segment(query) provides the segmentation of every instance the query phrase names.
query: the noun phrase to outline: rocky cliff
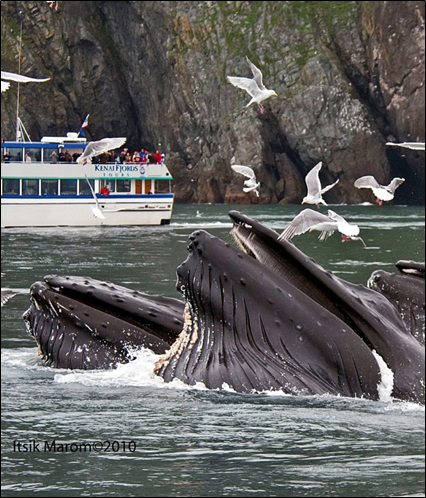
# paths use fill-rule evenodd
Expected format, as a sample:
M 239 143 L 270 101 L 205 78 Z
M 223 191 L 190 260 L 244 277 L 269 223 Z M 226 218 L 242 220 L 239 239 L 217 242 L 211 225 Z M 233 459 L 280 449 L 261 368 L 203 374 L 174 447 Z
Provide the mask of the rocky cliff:
M 18 72 L 20 30 L 22 25 L 21 74 L 37 77 L 52 77 L 48 83 L 20 85 L 20 115 L 33 141 L 43 135 L 55 135 L 78 130 L 86 114 L 91 113 L 86 135 L 94 140 L 109 136 L 127 136 L 129 148 L 162 149 L 175 179 L 173 186 L 177 202 L 277 203 L 299 203 L 305 194 L 304 176 L 318 161 L 324 161 L 320 179 L 325 183 L 340 178 L 339 184 L 324 196 L 329 203 L 373 201 L 371 191 L 353 188 L 355 178 L 371 173 L 384 185 L 397 175 L 407 179 L 397 191 L 395 203 L 424 204 L 424 153 L 386 146 L 385 141 L 425 141 L 425 70 L 424 1 L 330 2 L 300 1 L 233 1 L 221 2 L 119 1 L 60 1 L 57 12 L 46 2 L 1 1 L 2 70 Z M 250 96 L 227 81 L 226 75 L 252 77 L 246 55 L 263 71 L 265 85 L 279 95 L 266 101 L 263 115 L 255 104 L 246 108 Z M 2 95 L 2 139 L 15 138 L 16 85 Z M 243 178 L 230 169 L 232 163 L 252 166 L 261 184 L 260 197 L 242 192 Z

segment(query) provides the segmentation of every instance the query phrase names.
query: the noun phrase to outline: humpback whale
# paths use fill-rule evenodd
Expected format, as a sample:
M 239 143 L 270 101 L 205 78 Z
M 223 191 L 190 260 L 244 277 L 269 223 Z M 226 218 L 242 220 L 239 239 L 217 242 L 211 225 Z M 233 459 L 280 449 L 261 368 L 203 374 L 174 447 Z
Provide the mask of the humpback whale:
M 367 283 L 368 287 L 381 293 L 395 306 L 402 318 L 407 328 L 416 339 L 424 346 L 425 344 L 425 264 L 417 262 L 401 260 L 395 264 L 400 273 L 390 273 L 383 270 L 375 270 L 371 275 Z
M 146 347 L 162 355 L 154 366 L 154 372 L 168 382 L 176 378 L 190 385 L 200 382 L 213 389 L 228 386 L 240 393 L 276 390 L 295 395 L 332 394 L 378 400 L 381 375 L 378 358 L 384 361 L 394 375 L 393 398 L 424 403 L 424 345 L 409 331 L 394 304 L 381 292 L 342 280 L 325 270 L 288 241 L 280 241 L 276 232 L 237 211 L 230 211 L 237 248 L 204 231 L 190 234 L 187 259 L 177 268 L 177 287 L 184 300 L 151 296 L 113 284 L 80 277 L 48 276 L 31 287 L 31 306 L 24 315 L 28 332 L 36 339 L 46 364 L 61 368 L 108 368 L 134 358 L 134 349 Z
M 50 275 L 44 277 L 44 282 L 34 282 L 30 289 L 31 304 L 23 316 L 28 333 L 34 337 L 39 346 L 40 353 L 46 365 L 58 368 L 79 369 L 89 370 L 110 368 L 133 359 L 135 350 L 145 347 L 158 354 L 165 352 L 177 338 L 183 327 L 183 303 L 177 299 L 150 295 L 111 283 L 83 277 L 63 277 Z

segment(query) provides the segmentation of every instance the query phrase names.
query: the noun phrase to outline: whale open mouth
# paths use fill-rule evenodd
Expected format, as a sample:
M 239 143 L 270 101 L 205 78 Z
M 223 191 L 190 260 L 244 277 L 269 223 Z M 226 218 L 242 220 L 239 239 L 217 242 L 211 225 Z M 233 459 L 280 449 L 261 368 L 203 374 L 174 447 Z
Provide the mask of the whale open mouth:
M 44 277 L 44 282 L 35 282 L 30 288 L 31 304 L 23 316 L 28 333 L 34 337 L 39 345 L 41 355 L 46 365 L 59 368 L 80 369 L 90 370 L 110 368 L 133 359 L 135 350 L 145 346 L 158 354 L 164 353 L 175 340 L 183 326 L 182 314 L 184 306 L 182 302 L 176 299 L 148 295 L 107 282 L 85 277 L 70 276 L 66 277 L 51 275 Z
M 386 297 L 363 286 L 346 282 L 326 271 L 300 251 L 289 241 L 278 241 L 278 234 L 271 229 L 237 211 L 231 211 L 229 215 L 233 222 L 232 234 L 240 246 L 246 253 L 266 266 L 296 287 L 343 321 L 360 337 L 370 350 L 378 353 L 394 373 L 395 377 L 394 396 L 424 403 L 424 331 L 420 340 L 419 331 L 407 329 L 399 313 Z M 401 272 L 414 273 L 418 276 L 424 275 L 424 263 L 400 261 L 397 265 Z M 424 291 L 420 299 L 424 305 Z M 421 314 L 424 324 L 424 310 Z
M 265 246 L 261 251 L 262 241 L 257 241 L 255 236 L 239 238 L 243 245 L 250 248 L 249 255 L 204 231 L 198 231 L 191 234 L 187 258 L 178 269 L 178 286 L 185 299 L 185 326 L 177 341 L 156 365 L 155 372 L 168 382 L 176 378 L 191 385 L 201 381 L 207 388 L 220 388 L 226 385 L 238 392 L 256 392 L 268 390 L 280 390 L 289 394 L 309 395 L 327 393 L 378 399 L 377 388 L 380 382 L 379 366 L 371 351 L 350 327 L 339 318 L 252 256 L 256 254 L 262 259 L 272 248 Z M 243 228 L 250 229 L 248 224 Z
M 193 233 L 189 238 L 187 259 L 177 268 L 177 287 L 185 301 L 146 294 L 89 278 L 48 276 L 31 287 L 31 306 L 24 316 L 29 332 L 37 341 L 47 364 L 61 368 L 106 368 L 131 360 L 132 348 L 146 347 L 162 355 L 153 370 L 166 381 L 177 379 L 192 385 L 199 382 L 212 389 L 228 386 L 238 392 L 256 392 L 272 390 L 297 395 L 331 394 L 379 400 L 381 379 L 380 358 L 392 372 L 394 381 L 392 396 L 398 399 L 424 403 L 424 346 L 409 333 L 396 308 L 380 293 L 364 286 L 348 283 L 322 268 L 289 241 L 279 241 L 275 231 L 236 211 L 230 212 L 233 223 L 232 234 L 237 242 L 236 247 L 202 230 Z

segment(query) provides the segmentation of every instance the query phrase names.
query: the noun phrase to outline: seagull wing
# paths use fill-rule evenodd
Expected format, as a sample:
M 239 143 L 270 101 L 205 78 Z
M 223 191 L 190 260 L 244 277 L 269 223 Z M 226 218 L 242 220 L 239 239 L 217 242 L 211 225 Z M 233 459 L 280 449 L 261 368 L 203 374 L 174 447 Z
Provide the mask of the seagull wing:
M 335 182 L 330 185 L 329 185 L 325 187 L 321 188 L 321 194 L 323 194 L 328 191 L 332 188 L 338 183 L 339 183 L 339 179 L 338 178 Z
M 77 158 L 78 163 L 82 164 L 88 159 L 95 156 L 101 154 L 106 151 L 115 149 L 119 147 L 125 143 L 126 139 L 125 137 L 118 137 L 116 138 L 105 138 L 101 140 L 97 141 L 89 142 L 86 147 L 82 155 Z
M 367 188 L 374 189 L 372 188 L 378 189 L 382 188 L 382 187 L 373 176 L 369 175 L 358 178 L 354 183 L 354 186 L 358 188 Z
M 90 206 L 94 217 L 98 218 L 105 219 L 105 217 L 102 212 L 100 208 L 98 200 L 93 188 L 86 174 L 85 173 L 85 177 L 90 189 L 96 205 L 94 206 Z
M 311 209 L 305 209 L 299 213 L 293 220 L 284 230 L 278 238 L 278 240 L 289 240 L 295 236 L 300 235 L 310 230 L 315 229 L 314 227 L 325 223 L 329 224 L 333 222 L 328 216 L 319 212 L 315 211 Z
M 2 288 L 1 291 L 1 305 L 2 307 L 19 292 L 16 291 L 11 289 Z
M 407 142 L 399 143 L 387 142 L 386 145 L 391 146 L 397 146 L 406 148 L 414 150 L 425 150 L 425 143 L 423 142 Z
M 19 74 L 2 71 L 1 72 L 1 79 L 18 82 L 20 83 L 37 82 L 45 82 L 50 80 L 50 78 L 48 78 L 40 79 L 27 77 Z
M 264 90 L 266 89 L 264 85 L 263 84 L 263 76 L 261 71 L 249 60 L 247 56 L 246 55 L 246 59 L 252 71 L 254 78 L 253 78 L 257 85 L 260 90 Z
M 249 179 L 247 182 L 245 182 L 246 187 L 242 188 L 245 193 L 253 191 L 255 191 L 256 195 L 259 197 L 258 187 L 260 186 L 260 183 L 251 182 Z
M 397 188 L 406 180 L 403 178 L 395 177 L 386 188 L 388 190 L 392 193 L 394 193 L 396 189 Z
M 1 81 L 1 92 L 4 92 L 9 89 L 10 85 L 10 83 L 5 81 Z
M 328 210 L 328 217 L 332 220 L 338 222 L 346 222 L 346 220 L 341 216 L 335 212 L 331 210 Z
M 255 181 L 255 173 L 253 169 L 249 167 L 242 165 L 232 165 L 231 168 L 238 173 L 239 173 Z
M 320 193 L 321 189 L 321 184 L 319 178 L 319 172 L 322 166 L 322 162 L 320 162 L 312 168 L 306 176 L 305 180 L 307 188 L 307 196 L 314 196 Z
M 246 77 L 241 77 L 227 76 L 227 78 L 233 85 L 237 87 L 245 90 L 251 97 L 255 98 L 261 94 L 262 94 L 261 90 L 259 89 L 258 85 L 254 79 L 244 78 Z

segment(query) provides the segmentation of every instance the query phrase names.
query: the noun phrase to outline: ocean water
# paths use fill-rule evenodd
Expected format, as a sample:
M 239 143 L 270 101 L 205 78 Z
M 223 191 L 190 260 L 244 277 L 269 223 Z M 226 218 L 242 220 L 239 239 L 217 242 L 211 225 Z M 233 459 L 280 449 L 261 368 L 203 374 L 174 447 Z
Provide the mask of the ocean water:
M 48 274 L 90 276 L 154 294 L 179 297 L 176 286 L 176 267 L 186 258 L 188 234 L 201 228 L 231 243 L 229 209 L 237 209 L 280 232 L 303 206 L 274 206 L 176 205 L 171 225 L 160 227 L 121 227 L 34 229 L 5 229 L 1 235 L 2 285 L 20 292 L 2 308 L 2 382 L 2 496 L 166 496 L 189 497 L 243 496 L 424 496 L 425 411 L 420 405 L 387 399 L 378 402 L 331 396 L 293 397 L 275 393 L 246 395 L 228 391 L 209 391 L 202 386 L 190 387 L 177 382 L 167 384 L 151 374 L 156 355 L 142 350 L 135 361 L 111 371 L 88 372 L 55 370 L 41 365 L 34 340 L 26 334 L 22 314 L 29 306 L 28 289 L 33 282 Z M 425 260 L 425 208 L 365 205 L 330 207 L 350 221 L 358 224 L 367 247 L 356 241 L 342 243 L 338 233 L 320 243 L 315 232 L 292 239 L 297 246 L 327 269 L 348 281 L 365 284 L 374 269 L 393 271 L 399 259 Z

